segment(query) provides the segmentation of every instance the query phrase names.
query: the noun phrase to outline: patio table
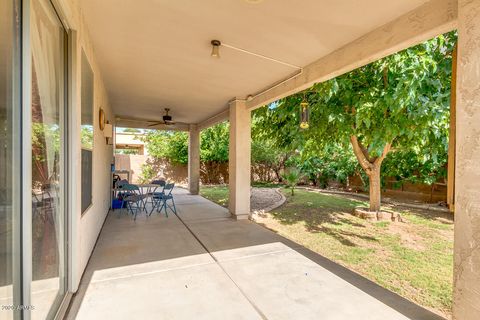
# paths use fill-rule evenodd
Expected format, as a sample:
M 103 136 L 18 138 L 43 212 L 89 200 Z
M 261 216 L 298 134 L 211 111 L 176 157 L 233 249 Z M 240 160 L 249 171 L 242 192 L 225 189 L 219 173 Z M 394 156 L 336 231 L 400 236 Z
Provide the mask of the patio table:
M 150 198 L 156 190 L 160 185 L 147 183 L 148 184 L 135 184 L 139 189 L 143 197 L 145 197 L 145 201 L 143 203 L 145 212 L 147 212 L 146 206 L 147 202 L 146 200 L 149 196 Z M 152 209 L 151 211 L 153 211 L 153 206 Z

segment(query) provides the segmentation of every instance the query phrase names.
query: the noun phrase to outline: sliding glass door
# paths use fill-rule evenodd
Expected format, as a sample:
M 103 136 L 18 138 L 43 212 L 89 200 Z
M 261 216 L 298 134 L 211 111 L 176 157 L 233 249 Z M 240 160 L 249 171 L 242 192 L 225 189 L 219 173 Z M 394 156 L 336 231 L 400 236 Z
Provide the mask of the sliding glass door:
M 66 293 L 66 179 L 66 94 L 67 90 L 66 63 L 66 32 L 50 0 L 0 0 L 0 320 L 21 319 L 30 314 L 30 319 L 53 319 Z
M 31 303 L 35 308 L 31 313 L 33 319 L 53 318 L 66 292 L 66 227 L 65 179 L 66 103 L 66 32 L 51 3 L 47 0 L 30 1 L 31 89 L 31 147 L 32 221 L 32 266 Z
M 21 142 L 19 133 L 21 120 L 20 113 L 21 108 L 20 99 L 20 6 L 18 1 L 8 0 L 10 1 L 0 0 L 0 7 L 0 319 L 14 319 L 14 315 L 19 316 L 20 312 L 16 310 L 21 301 L 20 294 L 21 281 L 20 268 L 20 218 L 21 212 L 20 208 L 21 160 L 20 146 Z

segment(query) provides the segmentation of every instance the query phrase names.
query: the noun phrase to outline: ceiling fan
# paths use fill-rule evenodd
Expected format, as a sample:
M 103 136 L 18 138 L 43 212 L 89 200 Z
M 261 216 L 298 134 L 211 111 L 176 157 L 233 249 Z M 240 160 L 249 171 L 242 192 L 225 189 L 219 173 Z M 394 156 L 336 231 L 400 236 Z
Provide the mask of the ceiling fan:
M 164 120 L 162 121 L 150 121 L 148 122 L 154 122 L 150 124 L 147 126 L 150 127 L 156 126 L 161 124 L 168 125 L 173 125 L 177 123 L 172 120 L 172 116 L 170 115 L 169 114 L 170 109 L 169 108 L 165 108 L 165 113 L 162 118 Z

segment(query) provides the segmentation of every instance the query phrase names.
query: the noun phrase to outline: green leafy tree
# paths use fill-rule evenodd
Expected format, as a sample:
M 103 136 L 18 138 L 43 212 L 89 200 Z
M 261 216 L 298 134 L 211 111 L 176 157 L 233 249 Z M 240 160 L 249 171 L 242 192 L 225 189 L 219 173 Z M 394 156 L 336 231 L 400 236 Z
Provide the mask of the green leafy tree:
M 306 155 L 303 160 L 324 154 L 326 145 L 333 144 L 345 148 L 349 145 L 359 164 L 368 177 L 370 193 L 370 210 L 376 211 L 380 210 L 381 172 L 382 163 L 392 150 L 408 158 L 413 159 L 410 172 L 403 170 L 408 176 L 416 172 L 424 177 L 435 175 L 444 164 L 448 141 L 448 130 L 452 50 L 456 41 L 456 34 L 448 33 L 325 82 L 317 84 L 305 92 L 285 98 L 255 113 L 263 124 L 261 128 L 262 134 L 273 139 L 278 147 L 297 151 Z M 311 112 L 309 130 L 301 130 L 298 125 L 299 117 L 299 104 L 304 99 L 308 100 Z M 317 171 L 323 160 L 311 165 Z M 422 172 L 419 167 L 429 167 L 425 165 L 430 164 L 429 168 Z M 388 168 L 394 173 L 394 164 Z M 352 171 L 347 169 L 345 175 Z
M 144 163 L 141 167 L 141 172 L 139 178 L 139 182 L 142 183 L 149 183 L 156 178 L 157 174 L 157 173 L 154 168 L 154 167 L 151 163 L 147 162 L 148 163 Z
M 315 146 L 315 139 L 309 139 L 300 153 L 298 166 L 313 184 L 322 187 L 327 187 L 329 180 L 333 180 L 343 184 L 348 185 L 348 181 L 349 177 L 355 174 L 358 169 L 358 163 L 351 149 L 335 142 Z
M 127 133 L 142 133 L 142 130 L 135 128 L 124 128 L 122 132 Z
M 89 125 L 82 125 L 81 128 L 81 142 L 82 148 L 88 149 L 91 150 L 93 149 L 93 139 L 94 141 L 93 132 L 93 126 Z
M 201 169 L 204 173 L 206 177 L 211 179 L 208 183 L 218 182 L 222 173 L 222 165 L 228 161 L 229 126 L 228 122 L 224 122 L 201 131 L 200 140 L 200 151 Z M 155 159 L 166 159 L 172 163 L 181 164 L 188 164 L 188 133 L 184 132 L 176 132 L 149 130 L 142 139 L 147 143 L 145 144 L 149 154 Z M 153 167 L 143 169 L 146 179 L 152 176 Z
M 456 39 L 455 34 L 451 33 L 436 38 L 365 66 L 326 82 L 315 85 L 308 97 L 315 111 L 312 121 L 319 124 L 312 128 L 311 133 L 320 136 L 327 136 L 331 139 L 342 140 L 348 138 L 360 165 L 369 178 L 370 198 L 370 211 L 380 211 L 381 198 L 380 196 L 381 186 L 380 176 L 382 163 L 392 149 L 427 150 L 429 154 L 435 155 L 445 144 L 438 140 L 447 135 L 448 127 L 448 114 L 450 97 L 451 55 Z
M 183 164 L 188 164 L 188 133 L 176 131 L 166 131 L 150 130 L 142 138 L 150 155 L 157 159 L 169 159 L 172 163 Z
M 259 138 L 253 137 L 252 142 L 251 149 L 252 165 L 258 169 L 260 166 L 265 171 L 269 173 L 272 172 L 275 174 L 275 178 L 280 182 L 282 182 L 283 178 L 281 174 L 283 169 L 285 168 L 285 164 L 288 159 L 291 152 L 289 152 L 277 147 L 274 142 L 270 139 Z
M 274 103 L 272 108 L 264 108 L 256 109 L 252 114 L 252 127 L 251 131 L 252 137 L 252 164 L 259 165 L 264 165 L 274 172 L 278 181 L 282 182 L 283 178 L 282 173 L 285 169 L 287 161 L 291 158 L 295 151 L 297 144 L 292 142 L 297 140 L 299 135 L 290 136 L 291 132 L 285 129 L 285 124 L 289 122 L 282 117 L 286 117 L 290 120 L 288 113 L 280 112 L 276 112 Z
M 220 163 L 224 162 L 228 162 L 229 138 L 229 122 L 223 122 L 211 127 L 206 129 L 201 132 L 200 140 L 200 157 L 202 161 L 207 162 L 216 162 Z

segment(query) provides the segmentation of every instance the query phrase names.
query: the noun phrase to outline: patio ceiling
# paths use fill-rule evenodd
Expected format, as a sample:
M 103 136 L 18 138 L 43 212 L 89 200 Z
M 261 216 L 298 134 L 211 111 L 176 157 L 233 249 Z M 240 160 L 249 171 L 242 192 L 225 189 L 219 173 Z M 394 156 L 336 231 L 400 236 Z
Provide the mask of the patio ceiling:
M 212 58 L 210 40 L 217 39 L 225 43 L 303 67 L 321 58 L 373 30 L 427 2 L 423 0 L 350 0 L 336 1 L 304 0 L 300 2 L 285 0 L 266 0 L 258 1 L 236 0 L 122 0 L 81 0 L 82 7 L 111 104 L 116 114 L 122 117 L 161 120 L 163 109 L 169 107 L 174 120 L 189 123 L 199 123 L 225 110 L 229 101 L 235 97 L 243 98 L 250 94 L 255 94 L 299 71 L 294 68 L 223 47 L 220 48 L 221 59 Z

